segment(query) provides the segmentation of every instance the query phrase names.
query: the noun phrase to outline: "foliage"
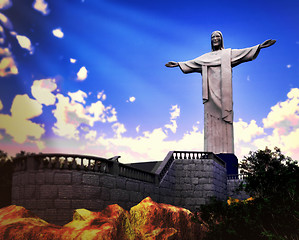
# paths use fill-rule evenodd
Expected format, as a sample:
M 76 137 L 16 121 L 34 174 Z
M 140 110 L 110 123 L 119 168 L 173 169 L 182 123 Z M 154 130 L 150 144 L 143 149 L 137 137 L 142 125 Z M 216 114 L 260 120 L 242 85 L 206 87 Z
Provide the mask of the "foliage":
M 0 199 L 0 208 L 7 206 L 11 204 L 11 191 L 12 179 L 12 175 L 13 165 L 11 160 L 8 156 L 7 153 L 1 150 L 0 151 L 0 194 L 1 192 Z
M 274 151 L 267 149 L 254 152 L 251 152 L 241 163 L 242 173 L 247 174 L 246 183 L 241 185 L 240 190 L 245 190 L 253 196 L 249 201 L 241 201 L 229 199 L 228 203 L 214 199 L 212 199 L 210 204 L 202 206 L 200 216 L 203 222 L 209 229 L 205 239 L 245 239 L 273 239 L 277 240 L 284 239 L 299 239 L 299 199 L 298 195 L 299 175 L 299 168 L 296 162 L 283 155 L 277 147 Z
M 23 157 L 28 156 L 35 155 L 35 153 L 32 153 L 21 150 L 18 154 L 17 152 L 15 156 L 16 158 L 20 157 Z
M 0 150 L 0 208 L 7 206 L 11 204 L 12 184 L 13 165 L 13 161 L 12 160 L 8 155 L 7 153 L 2 150 Z M 19 151 L 21 152 L 17 153 L 15 157 L 19 157 L 31 155 L 34 153 L 28 153 L 24 151 Z
M 295 200 L 296 192 L 298 198 L 299 176 L 299 171 L 298 162 L 294 161 L 290 158 L 284 156 L 281 152 L 279 148 L 275 148 L 273 152 L 267 148 L 264 150 L 259 150 L 255 152 L 250 152 L 249 156 L 244 158 L 240 164 L 241 172 L 247 175 L 246 183 L 241 188 L 255 197 L 266 198 L 271 198 L 290 199 Z

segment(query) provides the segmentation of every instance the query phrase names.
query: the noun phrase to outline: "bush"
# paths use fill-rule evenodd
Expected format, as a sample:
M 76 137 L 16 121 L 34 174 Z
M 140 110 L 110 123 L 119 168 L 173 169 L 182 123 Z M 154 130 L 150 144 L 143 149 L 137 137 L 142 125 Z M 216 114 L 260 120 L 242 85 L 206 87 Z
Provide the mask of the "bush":
M 250 152 L 249 156 L 244 158 L 240 164 L 241 172 L 247 175 L 246 183 L 241 188 L 250 194 L 255 197 L 276 199 L 280 199 L 295 200 L 296 196 L 298 197 L 299 177 L 299 171 L 298 162 L 294 161 L 290 158 L 284 156 L 281 152 L 279 148 L 275 148 L 275 150 L 273 151 L 267 148 L 264 150 L 259 150 L 255 152 Z
M 209 229 L 206 239 L 215 239 L 219 240 L 224 239 L 278 239 L 299 239 L 299 203 L 298 199 L 299 169 L 297 162 L 283 155 L 277 147 L 273 152 L 267 148 L 264 150 L 259 150 L 255 152 L 250 152 L 249 156 L 244 158 L 240 165 L 241 172 L 247 174 L 246 182 L 240 186 L 240 190 L 244 190 L 253 196 L 253 200 L 249 201 L 230 201 L 231 204 L 213 199 L 209 205 L 202 206 L 200 216 Z
M 1 150 L 0 151 L 0 193 L 1 191 L 0 200 L 0 208 L 7 206 L 11 204 L 11 194 L 12 180 L 12 176 L 13 166 L 12 162 L 5 152 Z

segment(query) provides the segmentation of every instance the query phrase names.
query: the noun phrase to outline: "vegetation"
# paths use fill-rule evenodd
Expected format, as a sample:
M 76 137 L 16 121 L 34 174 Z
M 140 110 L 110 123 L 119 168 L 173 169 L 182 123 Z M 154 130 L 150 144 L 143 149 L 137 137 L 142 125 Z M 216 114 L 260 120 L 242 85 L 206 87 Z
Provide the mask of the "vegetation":
M 206 239 L 215 239 L 219 240 L 224 239 L 274 239 L 299 239 L 299 169 L 298 162 L 286 157 L 281 153 L 280 149 L 276 148 L 272 151 L 267 148 L 263 150 L 252 152 L 240 163 L 241 173 L 248 174 L 246 180 L 240 186 L 239 190 L 244 190 L 250 194 L 253 198 L 248 201 L 232 201 L 224 202 L 213 199 L 209 205 L 202 206 L 200 216 L 209 229 Z
M 7 153 L 2 150 L 0 150 L 0 208 L 5 207 L 11 205 L 12 182 L 13 164 L 12 158 L 7 155 Z M 23 151 L 18 152 L 15 157 L 20 157 L 34 154 Z
M 7 206 L 11 204 L 11 195 L 12 177 L 12 172 L 13 168 L 11 159 L 8 157 L 7 153 L 1 150 L 0 151 L 0 198 L 0 208 Z

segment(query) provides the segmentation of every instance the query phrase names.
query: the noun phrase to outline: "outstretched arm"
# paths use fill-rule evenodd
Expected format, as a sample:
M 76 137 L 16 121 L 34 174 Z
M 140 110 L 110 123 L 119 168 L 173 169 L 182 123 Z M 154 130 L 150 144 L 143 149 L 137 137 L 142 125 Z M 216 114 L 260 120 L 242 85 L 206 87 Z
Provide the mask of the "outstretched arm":
M 172 67 L 170 68 L 174 67 L 178 67 L 179 65 L 177 62 L 171 61 L 166 64 L 164 65 L 167 67 Z
M 260 49 L 265 48 L 266 48 L 273 45 L 276 41 L 277 40 L 268 39 L 270 40 L 267 40 L 261 44 L 259 46 Z

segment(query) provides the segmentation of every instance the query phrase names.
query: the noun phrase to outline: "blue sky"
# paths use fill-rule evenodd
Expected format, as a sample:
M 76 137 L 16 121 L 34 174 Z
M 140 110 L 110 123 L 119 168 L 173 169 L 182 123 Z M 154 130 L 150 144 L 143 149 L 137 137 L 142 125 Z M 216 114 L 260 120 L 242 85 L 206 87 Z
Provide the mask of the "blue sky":
M 239 65 L 233 69 L 233 84 L 235 143 L 236 154 L 240 159 L 251 150 L 277 146 L 287 155 L 299 159 L 299 74 L 299 32 L 298 1 L 193 1 L 183 2 L 179 1 L 91 0 L 56 1 L 44 0 L 1 0 L 0 5 L 1 60 L 0 117 L 0 148 L 12 155 L 21 150 L 33 152 L 60 152 L 98 155 L 103 157 L 122 156 L 121 162 L 162 160 L 170 150 L 203 150 L 203 106 L 201 98 L 201 74 L 183 74 L 178 68 L 170 69 L 163 65 L 171 60 L 182 61 L 193 59 L 211 50 L 210 35 L 215 29 L 223 32 L 225 48 L 242 48 L 254 46 L 268 39 L 276 39 L 277 43 L 269 48 L 261 50 L 257 60 Z

